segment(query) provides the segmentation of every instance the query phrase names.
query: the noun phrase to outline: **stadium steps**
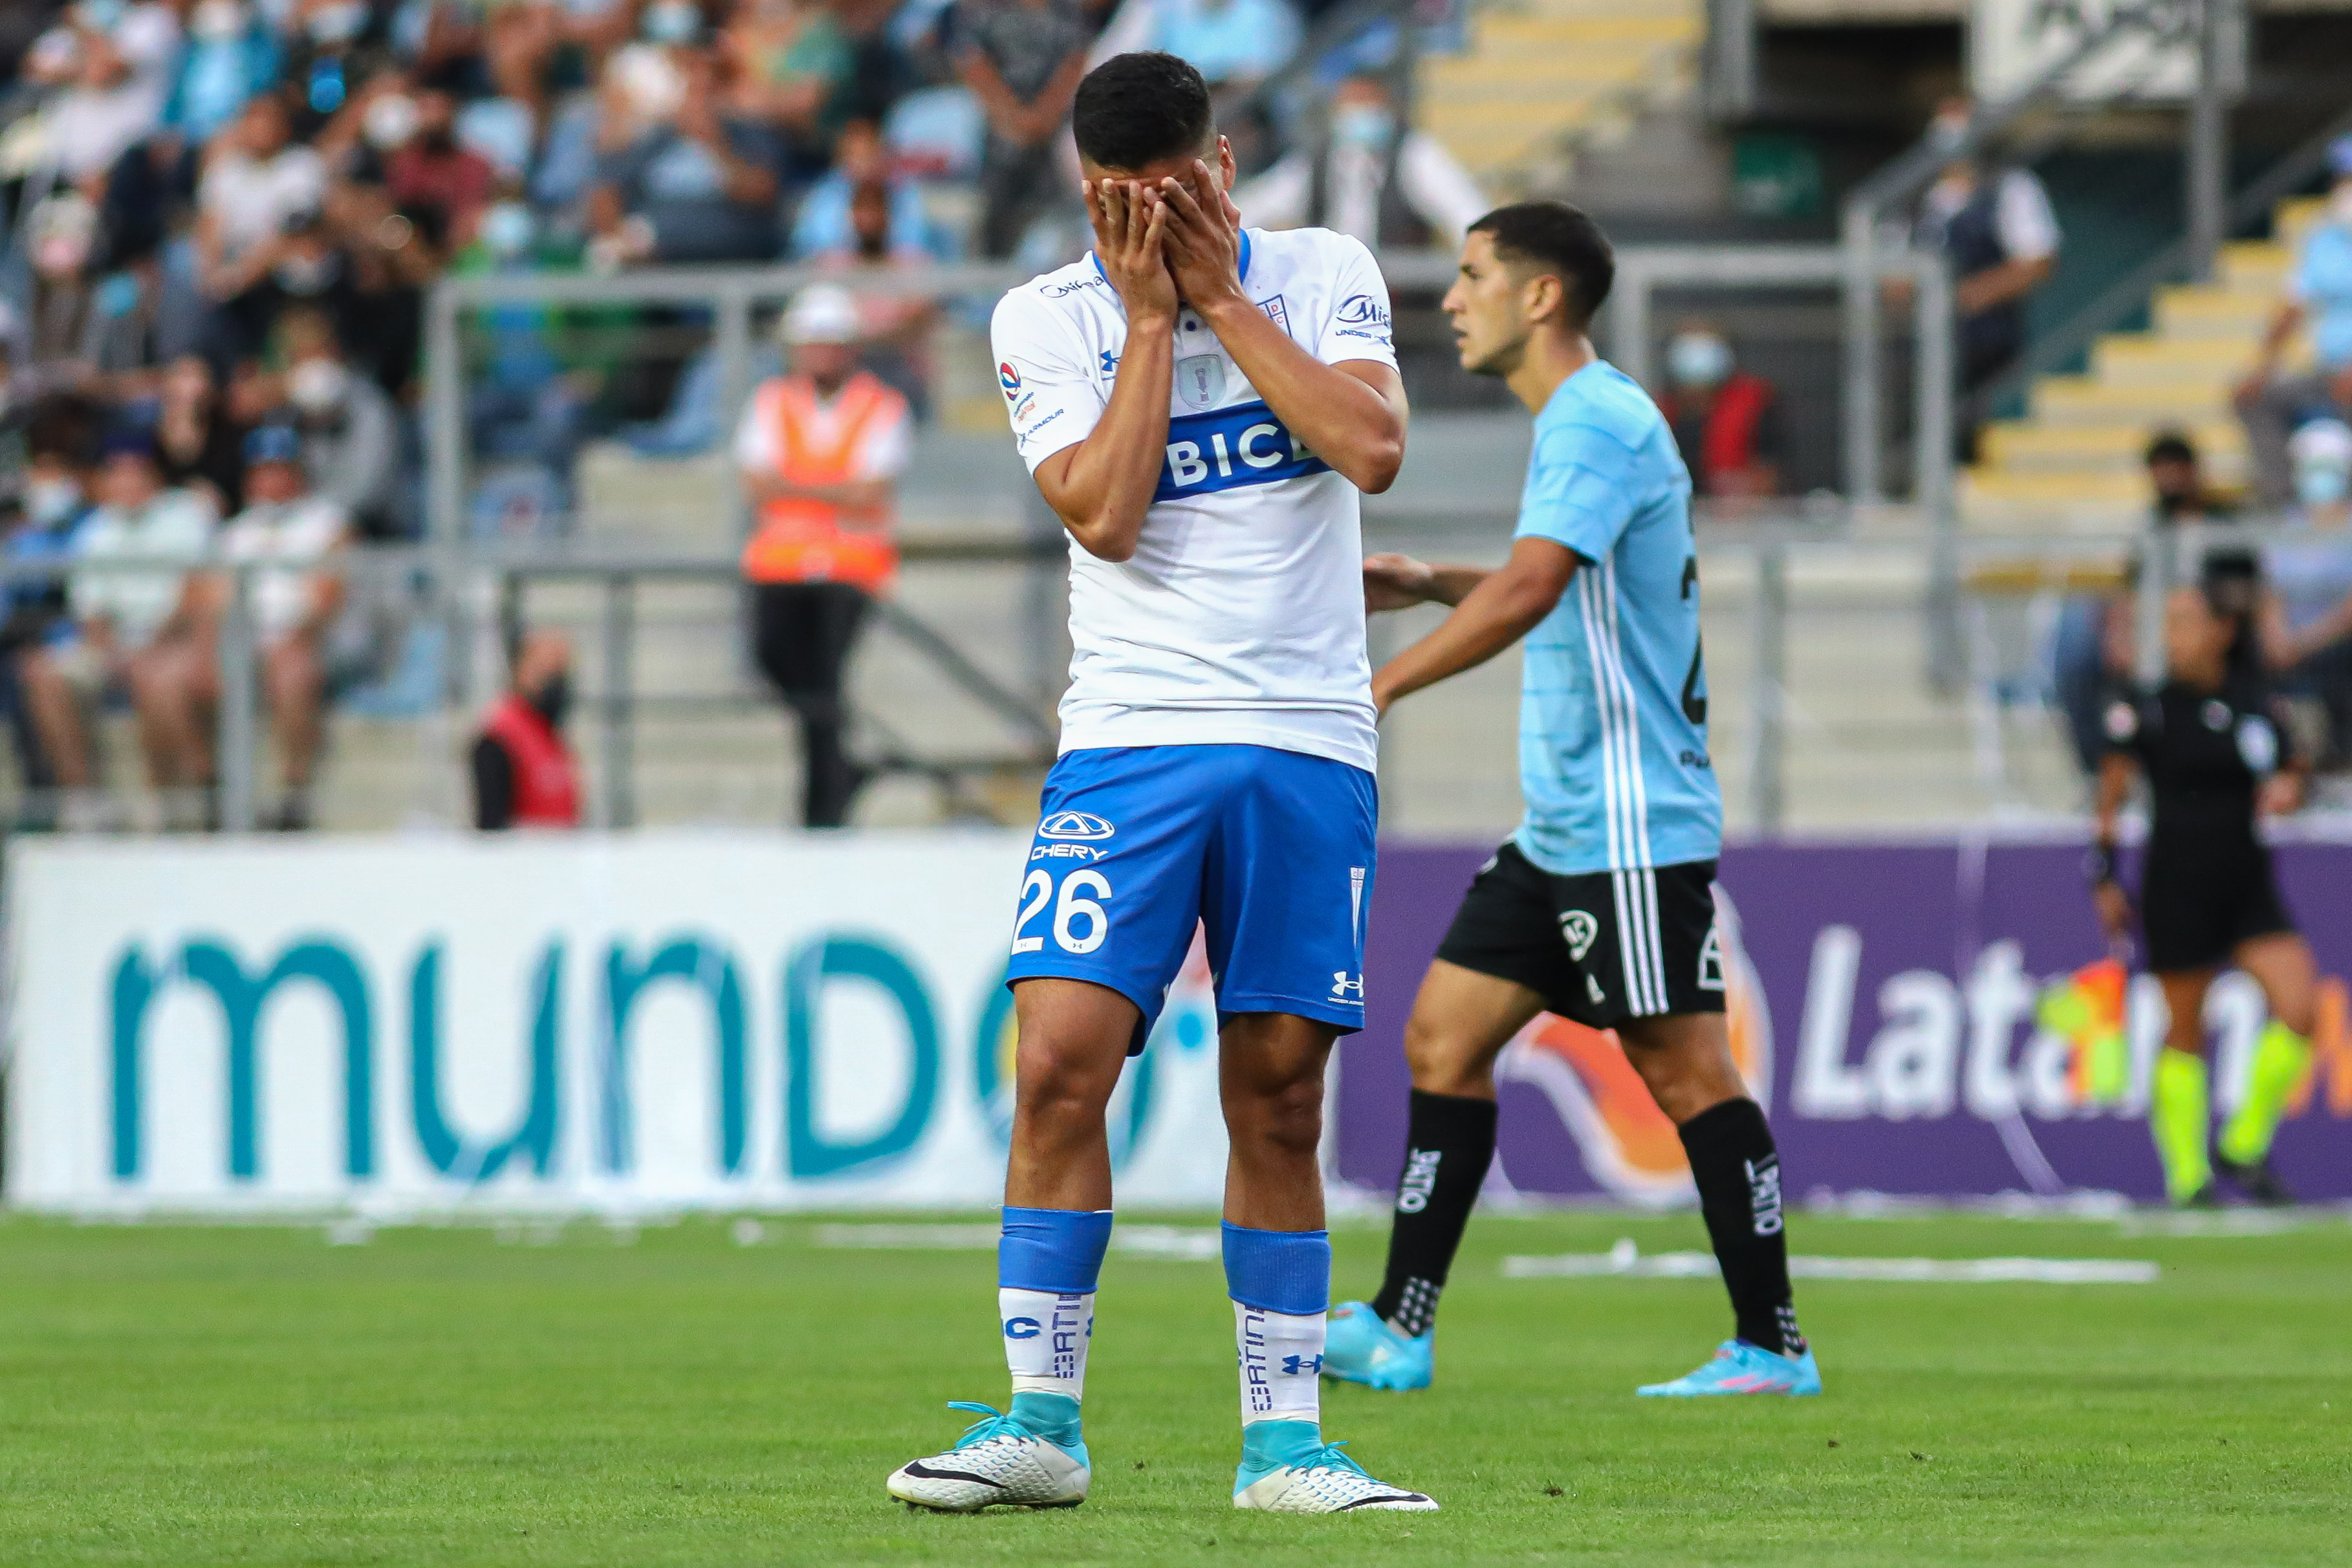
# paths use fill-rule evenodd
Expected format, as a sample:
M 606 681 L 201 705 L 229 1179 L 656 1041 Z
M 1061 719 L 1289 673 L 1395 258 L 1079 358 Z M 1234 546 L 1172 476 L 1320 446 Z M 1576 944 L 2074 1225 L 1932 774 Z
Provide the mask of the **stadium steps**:
M 2227 488 L 2243 484 L 2248 477 L 2246 445 L 2230 402 L 2277 306 L 2300 237 L 2321 212 L 2318 199 L 2302 198 L 2281 203 L 2273 213 L 2274 239 L 2226 245 L 2213 283 L 2164 287 L 2153 297 L 2147 331 L 2105 334 L 2094 344 L 2085 374 L 2039 377 L 2031 389 L 2025 418 L 1993 423 L 1984 432 L 1979 464 L 1960 477 L 1961 516 L 1970 525 L 1990 529 L 2053 525 L 2088 531 L 2134 528 L 2144 515 L 2148 495 L 2139 459 L 2148 439 L 2159 428 L 2187 430 L 2205 457 L 2210 479 Z M 2308 363 L 2308 342 L 2297 342 L 2286 357 L 2290 367 Z
M 1461 54 L 1426 58 L 1417 85 L 1417 118 L 1490 192 L 1523 191 L 1558 170 L 1567 148 L 1580 138 L 1620 131 L 1644 103 L 1679 96 L 1688 88 L 1704 29 L 1703 7 L 1692 0 L 1518 0 L 1485 5 L 1472 19 L 1467 47 Z

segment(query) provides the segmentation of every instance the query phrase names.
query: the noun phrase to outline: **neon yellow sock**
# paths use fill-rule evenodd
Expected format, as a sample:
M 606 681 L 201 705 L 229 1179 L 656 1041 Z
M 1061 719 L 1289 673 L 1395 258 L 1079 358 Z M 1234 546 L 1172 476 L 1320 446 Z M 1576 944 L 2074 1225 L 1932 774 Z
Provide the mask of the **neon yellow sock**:
M 2212 1179 L 2207 1148 L 2210 1124 L 2207 1065 L 2200 1056 L 2167 1047 L 2158 1052 L 2154 1077 L 2149 1124 L 2165 1172 L 2168 1194 L 2175 1204 L 2185 1201 L 2205 1187 Z
M 2287 1100 L 2309 1067 L 2313 1052 L 2310 1041 L 2274 1020 L 2263 1029 L 2257 1042 L 2244 1100 L 2226 1124 L 2220 1141 L 2222 1152 L 2230 1161 L 2252 1165 L 2268 1153 Z

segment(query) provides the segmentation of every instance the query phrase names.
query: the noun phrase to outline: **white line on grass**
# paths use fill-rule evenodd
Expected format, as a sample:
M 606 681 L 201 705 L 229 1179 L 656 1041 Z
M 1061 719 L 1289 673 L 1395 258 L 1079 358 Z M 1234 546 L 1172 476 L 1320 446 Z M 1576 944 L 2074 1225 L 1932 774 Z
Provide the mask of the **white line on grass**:
M 1966 1283 L 2143 1284 L 2155 1282 L 2160 1272 L 2157 1263 L 2137 1260 L 1997 1258 L 1950 1260 L 1918 1258 L 1841 1258 L 1799 1255 L 1789 1258 L 1790 1273 L 1793 1278 L 1899 1282 Z M 1679 1251 L 1643 1256 L 1631 1239 L 1622 1239 L 1607 1253 L 1507 1257 L 1501 1269 L 1505 1279 L 1580 1277 L 1671 1278 L 1717 1278 L 1719 1268 L 1711 1253 Z

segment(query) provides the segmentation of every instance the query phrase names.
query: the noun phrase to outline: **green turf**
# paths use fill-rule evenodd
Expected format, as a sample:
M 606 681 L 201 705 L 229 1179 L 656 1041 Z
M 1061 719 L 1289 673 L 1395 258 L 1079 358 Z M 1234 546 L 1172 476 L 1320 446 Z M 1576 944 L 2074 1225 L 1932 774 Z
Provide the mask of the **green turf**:
M 617 1234 L 584 1223 L 539 1237 L 482 1228 L 384 1229 L 365 1245 L 330 1247 L 322 1229 L 85 1226 L 22 1219 L 0 1222 L 0 1563 L 713 1564 L 814 1563 L 2280 1563 L 2352 1555 L 2352 1228 L 2333 1218 L 2269 1237 L 2133 1236 L 2112 1222 L 1795 1218 L 1800 1250 L 1846 1255 L 2117 1257 L 2158 1259 L 2165 1276 L 2149 1288 L 1808 1284 L 1800 1299 L 1829 1387 L 1819 1401 L 1636 1402 L 1633 1384 L 1685 1371 L 1726 1329 L 1712 1281 L 1501 1279 L 1505 1253 L 1700 1246 L 1696 1219 L 1575 1214 L 1479 1220 L 1446 1300 L 1436 1389 L 1411 1395 L 1331 1391 L 1325 1421 L 1377 1475 L 1430 1490 L 1444 1512 L 1308 1521 L 1234 1515 L 1227 1502 L 1236 1443 L 1231 1321 L 1215 1265 L 1113 1258 L 1105 1275 L 1088 1404 L 1096 1490 L 1084 1509 L 1047 1515 L 912 1516 L 884 1500 L 883 1475 L 959 1430 L 943 1400 L 1002 1395 L 987 1254 L 818 1250 L 810 1219 L 768 1219 L 761 1245 L 738 1246 L 723 1220 Z M 1338 1235 L 1339 1293 L 1368 1294 L 1384 1237 L 1362 1227 Z

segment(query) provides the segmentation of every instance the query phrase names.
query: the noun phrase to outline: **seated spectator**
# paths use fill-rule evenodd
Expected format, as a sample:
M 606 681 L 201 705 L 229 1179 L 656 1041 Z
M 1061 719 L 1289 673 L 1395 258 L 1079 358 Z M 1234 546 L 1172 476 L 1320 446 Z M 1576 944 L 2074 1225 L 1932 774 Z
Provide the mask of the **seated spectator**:
M 64 786 L 81 793 L 90 783 L 84 721 L 69 688 L 45 664 L 54 651 L 69 647 L 79 637 L 68 606 L 65 578 L 13 582 L 5 590 L 5 618 L 0 622 L 0 658 L 9 724 L 31 798 L 26 826 L 84 826 L 88 804 L 79 798 L 62 815 L 51 793 Z M 91 509 L 96 405 L 68 398 L 51 400 L 34 416 L 27 435 L 27 459 L 17 494 L 17 517 L 0 552 L 12 565 L 64 563 L 74 554 L 76 534 Z M 68 741 L 61 758 L 41 737 L 53 732 Z M 63 702 L 65 711 L 38 711 Z
M 1255 85 L 1286 64 L 1298 47 L 1303 32 L 1299 16 L 1288 0 L 1152 0 L 1151 29 L 1139 47 L 1174 54 L 1193 65 L 1220 97 Z
M 44 113 L 47 147 L 56 177 L 94 197 L 101 195 L 103 178 L 121 156 L 157 129 L 163 107 L 154 82 L 139 78 L 108 33 L 89 28 L 79 35 L 80 68 L 77 80 L 48 105 Z
M 327 192 L 326 165 L 314 149 L 292 143 L 288 110 L 277 96 L 256 96 L 211 158 L 198 190 L 198 213 L 194 235 L 201 289 L 216 307 L 207 335 L 215 363 L 227 364 L 257 352 L 279 301 L 271 294 L 256 292 L 287 255 L 289 228 L 299 228 L 321 206 Z
M 295 0 L 288 31 L 289 51 L 284 63 L 286 78 L 298 104 L 297 118 L 306 140 L 345 106 L 363 80 L 389 61 L 387 17 L 367 0 Z
M 841 690 L 847 659 L 872 598 L 887 590 L 896 574 L 895 485 L 911 453 L 911 423 L 906 401 L 856 365 L 857 310 L 845 290 L 819 284 L 802 290 L 779 324 L 791 358 L 787 375 L 761 384 L 743 414 L 733 455 L 760 521 L 741 561 L 753 589 L 754 658 L 800 720 L 803 756 L 803 825 L 813 827 L 843 826 L 865 775 L 845 746 L 849 718 Z
M 1012 257 L 1032 222 L 1053 206 L 1070 202 L 1056 143 L 1086 67 L 1092 30 L 1076 0 L 959 0 L 957 16 L 962 46 L 956 66 L 960 78 L 983 108 L 988 126 L 980 178 L 982 209 L 980 229 L 980 253 L 991 260 Z
M 1733 349 L 1722 332 L 1700 321 L 1683 325 L 1665 347 L 1666 394 L 1658 399 L 1699 497 L 1726 500 L 1768 497 L 1780 493 L 1785 433 L 1776 391 L 1769 381 L 1736 368 Z
M 188 11 L 188 44 L 182 53 L 173 90 L 163 112 L 164 124 L 195 144 L 206 143 L 240 116 L 249 100 L 267 92 L 278 80 L 283 60 L 275 32 L 259 8 L 236 0 L 200 0 Z
M 855 258 L 874 259 L 867 234 L 857 227 L 852 211 L 854 195 L 869 186 L 878 191 L 881 211 L 880 254 L 895 260 L 953 259 L 951 247 L 933 229 L 916 183 L 894 171 L 878 127 L 872 121 L 849 121 L 837 140 L 834 168 L 803 195 L 794 218 L 789 251 L 791 259 L 844 263 Z
M 404 537 L 399 430 L 395 408 L 379 385 L 350 368 L 331 321 L 315 310 L 293 310 L 280 323 L 287 357 L 286 393 L 301 441 L 310 489 L 345 512 L 363 537 L 381 540 Z
M 469 753 L 477 828 L 495 831 L 518 826 L 577 827 L 581 820 L 581 787 L 577 763 L 562 733 L 571 698 L 571 647 L 562 636 L 543 631 L 529 636 L 514 658 L 509 690 L 486 713 Z
M 394 203 L 406 211 L 424 207 L 437 214 L 445 231 L 468 234 L 496 193 L 498 175 L 490 162 L 480 153 L 459 143 L 456 132 L 456 100 L 446 92 L 426 91 L 415 96 L 416 131 L 386 160 L 384 185 Z
M 2262 552 L 2265 593 L 2258 618 L 2266 657 L 2274 668 L 2300 671 L 2329 688 L 2331 718 L 2342 704 L 2344 679 L 2352 666 L 2344 657 L 2346 638 L 2352 637 L 2352 426 L 2337 419 L 2307 422 L 2290 440 L 2299 537 L 2268 544 Z M 2352 733 L 2338 730 L 2339 742 L 2352 739 Z
M 208 819 L 213 771 L 209 715 L 202 700 L 212 676 L 213 646 L 194 574 L 104 565 L 111 559 L 196 562 L 209 547 L 218 516 L 205 499 L 186 489 L 164 489 L 149 435 L 131 429 L 109 437 L 94 508 L 75 536 L 76 568 L 68 580 L 68 605 L 81 634 L 72 646 L 47 650 L 26 672 L 28 692 L 52 678 L 71 688 L 34 701 L 36 716 L 89 711 L 108 686 L 128 685 L 137 716 L 139 738 L 151 784 L 163 795 L 167 826 L 194 826 Z M 91 776 L 87 735 L 43 726 L 42 742 L 62 782 Z
M 200 355 L 190 353 L 173 362 L 163 374 L 156 433 L 159 466 L 165 485 L 202 493 L 220 515 L 233 514 L 243 507 L 244 431 L 221 395 L 210 364 Z
M 2295 502 L 2294 466 L 2287 445 L 2296 427 L 2313 419 L 2352 420 L 2352 135 L 2332 144 L 2328 159 L 2335 180 L 2325 216 L 2305 234 L 2289 280 L 2287 300 L 2280 306 L 2263 340 L 2255 367 L 2237 390 L 2237 406 L 2247 431 L 2256 496 L 2266 508 L 2283 509 Z M 2309 374 L 2282 376 L 2279 360 L 2304 324 L 2310 323 L 2315 365 Z
M 1436 139 L 1416 130 L 1401 130 L 1383 79 L 1364 73 L 1343 82 L 1332 99 L 1328 141 L 1319 153 L 1310 147 L 1294 150 L 1233 193 L 1248 223 L 1272 228 L 1322 226 L 1349 235 L 1372 247 L 1458 247 L 1467 227 L 1490 206 L 1472 178 Z M 1393 184 L 1389 182 L 1391 145 L 1396 151 Z
M 856 52 L 831 9 L 812 0 L 743 0 L 723 42 L 731 58 L 734 107 L 739 114 L 773 125 L 785 140 L 793 184 L 803 185 L 822 174 L 833 154 L 856 66 Z
M 592 266 L 623 266 L 652 261 L 708 263 L 767 259 L 776 254 L 782 149 L 776 133 L 759 121 L 722 111 L 719 67 L 709 50 L 680 47 L 652 55 L 624 50 L 614 60 L 621 84 L 611 104 L 627 139 L 600 158 L 597 184 L 588 198 Z M 675 73 L 675 88 L 661 85 L 665 70 Z
M 331 500 L 310 493 L 302 465 L 302 439 L 288 426 L 264 425 L 245 440 L 247 508 L 225 526 L 221 552 L 229 560 L 268 563 L 252 579 L 249 602 L 260 662 L 262 691 L 271 715 L 284 792 L 271 825 L 282 831 L 299 831 L 310 826 L 310 791 L 320 744 L 328 685 L 328 637 L 345 600 L 344 582 L 329 563 L 353 542 L 349 514 Z M 216 681 L 205 693 L 216 702 Z

